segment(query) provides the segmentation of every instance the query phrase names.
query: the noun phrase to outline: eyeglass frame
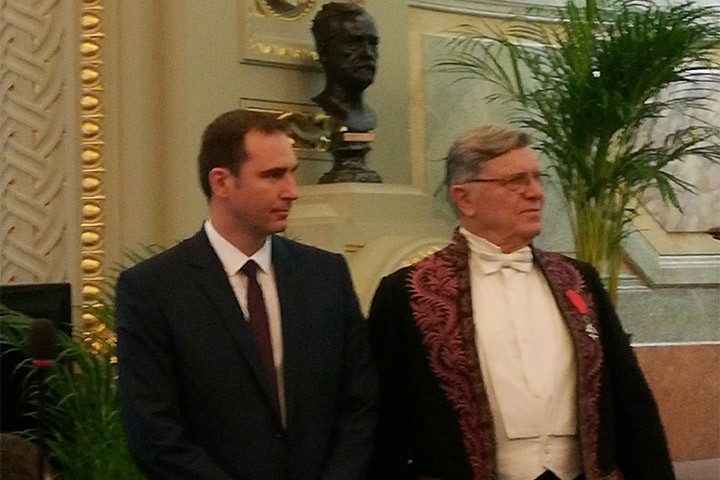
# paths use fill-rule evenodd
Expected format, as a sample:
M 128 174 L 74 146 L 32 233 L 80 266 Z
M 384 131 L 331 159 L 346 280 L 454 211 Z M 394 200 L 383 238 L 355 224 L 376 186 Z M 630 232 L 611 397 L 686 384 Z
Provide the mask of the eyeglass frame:
M 503 177 L 491 178 L 483 178 L 475 177 L 461 182 L 461 184 L 478 183 L 496 183 L 510 191 L 517 192 L 523 191 L 529 187 L 531 179 L 533 179 L 540 184 L 542 181 L 547 180 L 550 176 L 547 172 L 535 171 L 533 172 L 520 172 L 507 175 Z M 516 187 L 510 186 L 511 182 L 515 182 Z M 523 183 L 516 183 L 520 181 L 521 179 Z

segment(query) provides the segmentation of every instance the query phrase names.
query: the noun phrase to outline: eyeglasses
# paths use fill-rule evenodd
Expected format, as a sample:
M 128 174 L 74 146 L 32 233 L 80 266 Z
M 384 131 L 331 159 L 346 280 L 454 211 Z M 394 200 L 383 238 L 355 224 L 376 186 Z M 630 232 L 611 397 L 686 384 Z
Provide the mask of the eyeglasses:
M 542 183 L 548 179 L 549 175 L 543 172 L 536 171 L 532 172 L 521 172 L 497 178 L 472 178 L 463 182 L 463 184 L 472 183 L 483 183 L 487 182 L 492 183 L 497 183 L 501 186 L 513 192 L 523 191 L 530 186 L 531 180 Z

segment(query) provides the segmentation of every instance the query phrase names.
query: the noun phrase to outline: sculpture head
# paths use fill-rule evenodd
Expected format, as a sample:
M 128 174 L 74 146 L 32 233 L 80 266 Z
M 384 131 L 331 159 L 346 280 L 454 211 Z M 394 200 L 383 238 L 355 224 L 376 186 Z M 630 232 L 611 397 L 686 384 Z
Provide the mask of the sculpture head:
M 328 83 L 334 83 L 344 88 L 351 94 L 358 94 L 368 87 L 374 79 L 378 54 L 378 33 L 372 18 L 363 8 L 356 4 L 331 2 L 324 5 L 313 20 L 312 29 L 320 62 L 324 68 Z

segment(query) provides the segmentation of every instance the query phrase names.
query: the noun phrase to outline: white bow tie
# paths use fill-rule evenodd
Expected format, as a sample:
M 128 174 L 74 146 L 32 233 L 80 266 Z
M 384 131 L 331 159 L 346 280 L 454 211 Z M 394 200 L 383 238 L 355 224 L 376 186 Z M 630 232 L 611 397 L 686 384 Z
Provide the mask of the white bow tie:
M 509 254 L 499 253 L 495 253 L 479 251 L 477 253 L 481 261 L 480 266 L 483 273 L 490 274 L 505 268 L 511 268 L 523 272 L 529 272 L 532 268 L 533 255 L 530 247 L 525 247 Z

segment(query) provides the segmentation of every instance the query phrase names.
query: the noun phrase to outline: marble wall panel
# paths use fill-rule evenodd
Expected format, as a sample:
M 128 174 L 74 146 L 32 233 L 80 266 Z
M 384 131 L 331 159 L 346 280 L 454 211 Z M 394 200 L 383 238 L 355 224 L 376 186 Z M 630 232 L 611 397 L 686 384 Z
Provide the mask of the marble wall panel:
M 687 461 L 720 458 L 720 381 L 720 343 L 698 344 L 641 346 L 635 348 L 636 354 L 657 401 L 668 440 L 671 455 L 674 461 Z

